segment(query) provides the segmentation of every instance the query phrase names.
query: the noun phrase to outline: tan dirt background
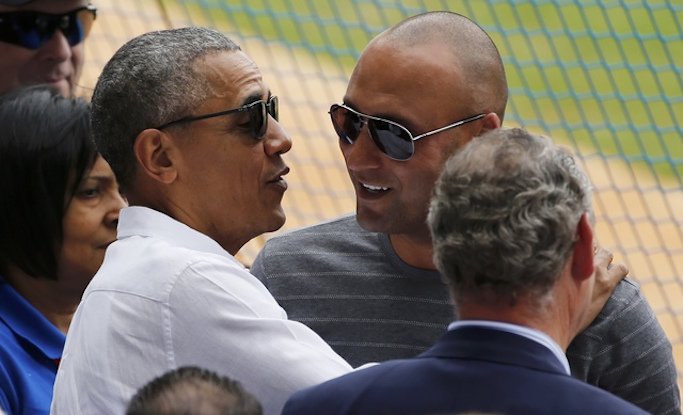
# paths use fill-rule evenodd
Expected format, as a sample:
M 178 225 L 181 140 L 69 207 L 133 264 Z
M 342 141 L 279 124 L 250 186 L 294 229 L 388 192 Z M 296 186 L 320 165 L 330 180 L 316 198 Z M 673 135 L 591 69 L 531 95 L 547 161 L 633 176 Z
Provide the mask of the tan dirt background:
M 627 264 L 634 279 L 641 283 L 642 289 L 672 342 L 678 368 L 683 367 L 683 289 L 683 191 L 678 183 L 662 183 L 646 170 L 637 170 L 620 159 L 596 156 L 583 159 L 596 188 L 595 206 L 598 219 L 598 237 L 602 245 L 615 252 L 616 260 Z M 274 94 L 281 98 L 281 123 L 294 139 L 293 150 L 285 157 L 292 170 L 288 178 L 289 188 L 283 204 L 289 219 L 280 232 L 319 222 L 354 210 L 354 198 L 326 111 L 331 103 L 341 101 L 349 74 L 338 67 L 319 61 L 305 51 L 298 51 L 279 44 L 267 44 L 256 38 L 244 38 L 230 34 L 260 66 Z M 147 31 L 188 25 L 185 16 L 164 15 L 154 0 L 126 1 L 98 0 L 99 14 L 86 48 L 86 64 L 80 94 L 88 96 L 103 65 L 126 40 Z M 238 257 L 249 265 L 268 235 L 253 241 L 243 248 Z M 679 369 L 679 388 L 683 378 Z

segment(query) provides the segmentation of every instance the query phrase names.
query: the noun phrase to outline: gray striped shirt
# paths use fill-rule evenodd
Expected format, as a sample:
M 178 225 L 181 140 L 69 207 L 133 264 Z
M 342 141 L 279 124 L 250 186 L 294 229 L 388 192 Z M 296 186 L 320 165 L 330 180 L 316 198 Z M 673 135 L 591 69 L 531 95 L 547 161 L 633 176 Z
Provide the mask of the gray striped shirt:
M 268 241 L 252 266 L 252 271 L 268 288 L 290 318 L 304 323 L 314 330 L 354 367 L 370 362 L 413 357 L 430 347 L 454 319 L 454 307 L 438 272 L 410 267 L 397 257 L 386 235 L 369 232 L 359 227 L 353 215 L 343 218 L 276 237 Z M 680 414 L 680 399 L 671 345 L 648 304 L 635 283 L 626 279 L 617 288 L 602 311 L 590 327 L 576 337 L 567 352 L 573 376 L 611 392 L 655 414 Z

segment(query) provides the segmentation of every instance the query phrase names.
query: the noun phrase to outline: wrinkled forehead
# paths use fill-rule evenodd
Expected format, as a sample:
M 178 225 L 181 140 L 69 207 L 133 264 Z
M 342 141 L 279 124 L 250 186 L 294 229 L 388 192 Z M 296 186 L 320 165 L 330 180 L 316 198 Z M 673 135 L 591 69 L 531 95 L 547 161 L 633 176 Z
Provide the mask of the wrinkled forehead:
M 0 12 L 17 11 L 37 11 L 56 14 L 63 13 L 88 5 L 91 1 L 87 0 L 28 0 L 0 0 Z

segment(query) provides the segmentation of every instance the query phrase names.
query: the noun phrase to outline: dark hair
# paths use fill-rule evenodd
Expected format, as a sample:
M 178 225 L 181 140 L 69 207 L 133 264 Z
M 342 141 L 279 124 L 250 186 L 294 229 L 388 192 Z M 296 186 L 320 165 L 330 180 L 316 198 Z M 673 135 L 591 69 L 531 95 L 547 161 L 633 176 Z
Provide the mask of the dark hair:
M 170 371 L 161 376 L 154 379 L 144 386 L 133 396 L 127 409 L 126 415 L 179 415 L 262 415 L 261 404 L 237 382 L 208 370 L 197 367 L 187 366 Z
M 44 87 L 29 87 L 0 96 L 0 196 L 0 271 L 4 271 L 9 264 L 17 267 L 30 276 L 57 279 L 57 253 L 63 237 L 63 217 L 75 190 L 84 174 L 95 163 L 97 152 L 90 136 L 89 118 L 90 110 L 89 104 L 81 99 L 65 98 L 55 91 Z

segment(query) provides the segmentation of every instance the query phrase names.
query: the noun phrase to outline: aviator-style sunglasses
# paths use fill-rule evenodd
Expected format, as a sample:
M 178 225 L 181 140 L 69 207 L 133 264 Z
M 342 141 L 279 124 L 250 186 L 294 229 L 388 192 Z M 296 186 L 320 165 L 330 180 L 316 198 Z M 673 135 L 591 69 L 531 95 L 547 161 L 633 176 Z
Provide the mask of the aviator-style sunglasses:
M 394 121 L 361 113 L 343 104 L 333 104 L 329 111 L 334 128 L 340 139 L 347 143 L 352 144 L 356 141 L 364 124 L 367 124 L 371 138 L 380 150 L 389 157 L 395 160 L 402 161 L 409 160 L 414 153 L 414 141 L 483 118 L 486 114 L 475 115 L 434 130 L 415 136 L 405 127 Z
M 196 116 L 190 116 L 181 118 L 164 124 L 156 128 L 160 130 L 176 124 L 193 122 L 196 121 L 235 113 L 247 111 L 249 115 L 249 119 L 250 131 L 253 138 L 260 139 L 265 135 L 268 125 L 268 114 L 278 121 L 279 114 L 278 96 L 272 96 L 267 100 L 261 100 L 253 102 L 238 108 L 219 112 Z
M 89 33 L 98 11 L 95 6 L 89 5 L 61 14 L 53 14 L 34 11 L 16 11 L 0 13 L 0 41 L 31 49 L 38 49 L 50 40 L 58 29 L 63 33 L 70 46 L 74 46 L 80 43 Z

